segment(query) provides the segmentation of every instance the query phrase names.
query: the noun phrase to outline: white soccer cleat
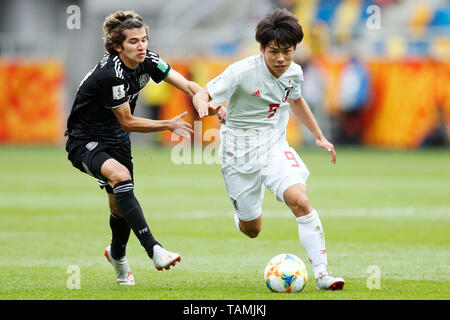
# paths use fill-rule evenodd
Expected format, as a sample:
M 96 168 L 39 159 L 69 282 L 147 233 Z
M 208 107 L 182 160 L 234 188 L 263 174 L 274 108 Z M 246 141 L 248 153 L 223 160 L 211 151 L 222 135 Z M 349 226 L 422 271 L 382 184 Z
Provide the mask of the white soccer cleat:
M 160 271 L 164 269 L 169 270 L 170 266 L 174 266 L 175 264 L 181 260 L 180 254 L 171 252 L 163 248 L 159 245 L 155 245 L 153 248 L 153 261 L 156 269 Z
M 117 284 L 122 285 L 135 285 L 134 277 L 129 266 L 125 255 L 121 258 L 117 260 L 111 257 L 111 249 L 109 245 L 105 250 L 104 254 L 107 259 L 113 266 L 115 270 L 116 276 Z
M 344 286 L 344 282 L 345 283 L 343 278 L 336 278 L 329 275 L 329 274 L 325 272 L 318 275 L 320 276 L 316 279 L 316 281 L 317 285 L 316 290 L 342 290 Z

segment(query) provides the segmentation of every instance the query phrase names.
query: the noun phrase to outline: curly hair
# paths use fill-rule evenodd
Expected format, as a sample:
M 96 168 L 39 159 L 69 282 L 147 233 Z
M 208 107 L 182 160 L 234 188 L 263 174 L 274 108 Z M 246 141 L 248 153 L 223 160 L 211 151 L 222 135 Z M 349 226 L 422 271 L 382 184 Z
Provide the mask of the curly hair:
M 297 17 L 286 9 L 282 9 L 276 8 L 262 20 L 258 24 L 256 28 L 255 39 L 265 48 L 272 40 L 278 46 L 295 46 L 303 40 L 303 31 L 301 26 L 298 22 Z
M 114 46 L 121 45 L 126 38 L 124 30 L 129 29 L 140 28 L 145 27 L 148 36 L 149 31 L 149 27 L 144 24 L 141 16 L 137 15 L 134 11 L 130 10 L 131 11 L 119 11 L 112 14 L 107 17 L 106 18 L 103 25 L 104 37 L 103 36 L 106 51 L 111 54 L 116 53 Z

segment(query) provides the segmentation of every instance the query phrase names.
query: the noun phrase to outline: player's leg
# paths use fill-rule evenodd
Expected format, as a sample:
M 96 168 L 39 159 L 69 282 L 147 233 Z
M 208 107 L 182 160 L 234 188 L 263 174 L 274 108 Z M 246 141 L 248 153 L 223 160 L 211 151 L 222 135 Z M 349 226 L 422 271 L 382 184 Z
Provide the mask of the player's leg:
M 114 268 L 116 277 L 117 284 L 122 285 L 135 285 L 134 277 L 126 257 L 126 247 L 129 237 L 131 229 L 129 225 L 118 208 L 115 199 L 112 188 L 104 181 L 102 176 L 102 179 L 97 179 L 100 187 L 105 188 L 107 192 L 110 212 L 109 223 L 112 232 L 111 243 L 105 248 L 104 255 Z M 105 152 L 100 152 L 93 155 L 89 160 L 92 172 L 96 172 L 100 171 L 101 166 L 106 160 L 110 158 L 109 154 Z
M 112 189 L 108 188 L 107 192 L 110 211 L 110 227 L 112 232 L 111 247 L 111 256 L 115 259 L 119 259 L 126 255 L 126 248 L 130 233 L 131 229 L 129 225 L 124 218 L 122 214 L 118 208 L 115 199 Z
M 155 266 L 158 270 L 168 269 L 177 262 L 181 260 L 180 255 L 166 250 L 159 243 L 153 236 L 147 223 L 140 205 L 134 194 L 134 184 L 129 170 L 115 159 L 110 158 L 103 162 L 100 170 L 102 175 L 107 181 L 114 193 L 115 205 L 121 213 L 146 251 L 149 257 L 153 259 Z
M 250 238 L 256 238 L 260 232 L 262 227 L 261 206 L 264 195 L 264 187 L 262 184 L 262 180 L 258 173 L 244 174 L 240 173 L 230 166 L 226 165 L 221 169 L 228 195 L 234 208 L 234 221 L 237 228 L 239 230 Z
M 330 276 L 327 271 L 327 255 L 326 251 L 324 230 L 319 216 L 316 210 L 312 208 L 306 192 L 306 186 L 303 184 L 295 184 L 288 187 L 283 193 L 285 202 L 294 214 L 298 224 L 298 231 L 300 242 L 305 249 L 308 255 L 312 265 L 317 285 L 317 289 L 326 290 L 339 290 L 343 289 L 344 283 L 344 279 Z
M 246 235 L 251 238 L 253 238 L 257 237 L 261 230 L 262 226 L 262 218 L 260 215 L 258 218 L 248 221 L 240 220 L 237 214 L 235 214 L 235 220 L 236 226 L 240 231 Z
M 131 229 L 118 208 L 115 199 L 112 188 L 108 185 L 106 185 L 106 189 L 108 197 L 108 201 L 110 210 L 110 226 L 112 233 L 111 244 L 106 247 L 104 255 L 113 266 L 115 270 L 117 283 L 121 285 L 135 285 L 134 277 L 128 263 L 126 256 L 126 247 L 129 237 Z
M 277 170 L 267 177 L 265 182 L 269 189 L 276 195 L 278 200 L 286 203 L 296 217 L 300 242 L 305 249 L 311 261 L 318 289 L 327 289 L 334 290 L 343 288 L 344 282 L 343 278 L 334 278 L 329 276 L 327 272 L 327 257 L 324 232 L 321 221 L 317 212 L 312 206 L 307 195 L 306 185 L 306 181 L 309 176 L 309 171 L 294 149 L 289 147 L 282 151 L 280 157 L 278 157 L 279 164 Z
M 327 258 L 324 233 L 321 221 L 316 210 L 312 208 L 306 193 L 306 186 L 303 184 L 293 184 L 286 189 L 283 194 L 285 203 L 291 210 L 296 217 L 298 224 L 298 232 L 300 241 L 305 249 L 311 261 L 316 278 L 322 273 L 326 272 L 327 268 Z
M 68 157 L 72 164 L 81 171 L 95 177 L 101 188 L 106 188 L 109 193 L 110 215 L 110 225 L 112 232 L 112 239 L 111 244 L 105 250 L 105 255 L 108 260 L 113 266 L 115 270 L 117 283 L 121 285 L 134 285 L 134 279 L 128 264 L 125 254 L 125 246 L 128 240 L 130 232 L 130 228 L 128 224 L 122 217 L 116 205 L 110 200 L 114 197 L 111 189 L 100 175 L 100 168 L 103 162 L 112 156 L 103 151 L 107 147 L 100 142 L 89 142 L 82 140 L 74 140 L 69 138 L 67 145 Z
M 113 191 L 113 195 L 114 199 L 111 199 L 111 207 L 116 208 L 116 212 L 120 212 L 124 219 L 129 225 L 142 245 L 146 250 L 151 259 L 153 255 L 153 246 L 158 243 L 152 234 L 148 226 L 139 203 L 134 194 L 134 185 L 129 170 L 123 165 L 113 158 L 108 158 L 101 166 L 101 174 L 106 180 Z

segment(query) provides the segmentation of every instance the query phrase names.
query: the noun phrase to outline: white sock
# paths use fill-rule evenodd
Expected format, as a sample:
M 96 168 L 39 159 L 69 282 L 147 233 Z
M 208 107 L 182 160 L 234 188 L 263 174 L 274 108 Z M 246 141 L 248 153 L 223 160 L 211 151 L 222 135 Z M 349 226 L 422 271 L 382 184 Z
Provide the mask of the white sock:
M 305 216 L 297 217 L 299 238 L 308 255 L 313 267 L 315 278 L 317 278 L 321 272 L 326 272 L 327 264 L 327 258 L 323 228 L 317 212 L 314 208 L 313 211 Z

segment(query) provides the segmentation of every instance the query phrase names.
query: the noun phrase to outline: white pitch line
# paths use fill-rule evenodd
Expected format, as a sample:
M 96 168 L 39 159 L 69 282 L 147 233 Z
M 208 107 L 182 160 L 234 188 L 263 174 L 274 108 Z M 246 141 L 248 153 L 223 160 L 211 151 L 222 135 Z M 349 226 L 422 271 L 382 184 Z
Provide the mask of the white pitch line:
M 413 217 L 426 218 L 424 217 L 443 218 L 450 218 L 450 207 L 444 206 L 440 207 L 396 207 L 374 208 L 350 208 L 328 209 L 317 209 L 320 216 L 327 217 L 355 217 L 386 218 Z M 161 218 L 196 219 L 228 217 L 232 218 L 232 207 L 229 210 L 223 211 L 195 210 L 191 211 L 181 211 L 168 213 L 166 214 L 155 212 L 148 214 L 152 218 Z M 282 210 L 266 210 L 262 209 L 262 217 L 273 218 L 283 218 L 290 219 L 294 217 L 292 213 L 288 209 Z
M 63 207 L 69 207 L 73 209 L 82 208 L 87 208 L 95 210 L 102 210 L 107 208 L 107 202 L 103 191 L 97 190 L 92 192 L 84 192 L 73 195 L 57 195 L 48 193 L 40 194 L 30 194 L 0 195 L 0 217 L 8 214 L 8 210 L 15 209 L 57 209 Z M 414 217 L 450 218 L 450 206 L 433 206 L 429 207 L 423 206 L 404 206 L 401 207 L 359 208 L 346 208 L 326 209 L 316 208 L 321 217 L 360 217 L 383 218 Z M 214 210 L 199 210 L 177 211 L 163 212 L 153 211 L 151 206 L 146 210 L 145 201 L 141 203 L 144 207 L 144 213 L 152 218 L 202 219 L 207 218 L 227 217 L 232 217 L 233 210 L 230 204 Z M 269 218 L 294 218 L 289 209 L 280 204 L 280 209 L 269 209 L 265 210 L 263 205 L 262 216 Z M 76 201 L 73 199 L 82 199 L 82 201 Z

